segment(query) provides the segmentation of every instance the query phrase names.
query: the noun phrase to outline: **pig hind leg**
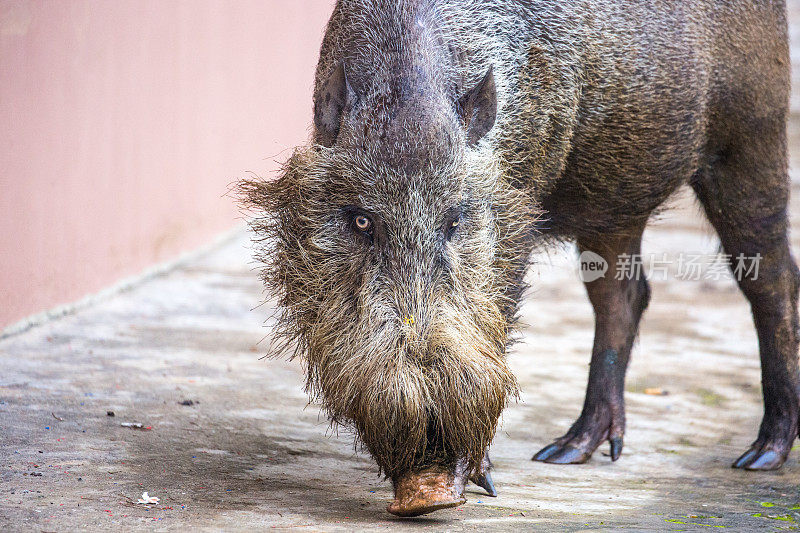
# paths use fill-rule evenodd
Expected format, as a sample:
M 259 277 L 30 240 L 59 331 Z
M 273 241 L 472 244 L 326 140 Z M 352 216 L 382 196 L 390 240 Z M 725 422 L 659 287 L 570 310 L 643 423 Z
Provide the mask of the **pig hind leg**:
M 611 266 L 606 276 L 585 284 L 589 298 L 594 308 L 596 324 L 595 337 L 590 366 L 589 382 L 581 415 L 567 433 L 537 453 L 532 460 L 556 464 L 574 464 L 586 462 L 604 441 L 610 441 L 611 459 L 617 461 L 622 450 L 625 422 L 624 399 L 624 380 L 630 353 L 637 334 L 640 319 L 649 302 L 650 290 L 642 271 L 634 266 L 618 276 L 614 271 L 621 258 L 628 257 L 632 265 L 638 264 L 634 258 L 640 255 L 642 227 L 624 235 L 589 239 L 579 239 L 580 251 L 590 251 L 600 255 Z
M 798 432 L 798 395 L 800 380 L 798 373 L 798 291 L 800 276 L 790 251 L 787 210 L 789 182 L 787 177 L 785 127 L 780 112 L 769 118 L 754 118 L 758 113 L 752 113 L 733 128 L 740 141 L 727 144 L 724 150 L 716 150 L 709 165 L 694 180 L 693 187 L 708 217 L 718 234 L 740 288 L 750 304 L 759 342 L 764 404 L 764 414 L 757 439 L 747 451 L 733 463 L 733 467 L 751 470 L 771 470 L 779 468 L 786 459 Z

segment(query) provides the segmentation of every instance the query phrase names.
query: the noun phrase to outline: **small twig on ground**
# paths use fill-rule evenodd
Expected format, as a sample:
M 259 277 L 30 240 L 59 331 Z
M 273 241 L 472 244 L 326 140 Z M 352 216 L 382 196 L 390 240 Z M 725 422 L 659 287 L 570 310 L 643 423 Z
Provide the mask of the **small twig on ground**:
M 120 424 L 122 428 L 123 427 L 147 431 L 152 429 L 152 426 L 145 426 L 141 423 L 124 422 Z

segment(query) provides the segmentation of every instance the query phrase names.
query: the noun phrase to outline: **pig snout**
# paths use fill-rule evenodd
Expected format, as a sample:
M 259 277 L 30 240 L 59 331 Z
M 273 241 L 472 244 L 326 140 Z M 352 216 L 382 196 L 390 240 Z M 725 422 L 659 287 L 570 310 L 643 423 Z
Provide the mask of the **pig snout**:
M 459 465 L 452 469 L 435 468 L 419 472 L 411 472 L 393 481 L 395 498 L 386 509 L 389 513 L 402 517 L 414 517 L 434 512 L 443 509 L 460 506 L 467 501 L 463 494 L 466 481 L 466 469 Z

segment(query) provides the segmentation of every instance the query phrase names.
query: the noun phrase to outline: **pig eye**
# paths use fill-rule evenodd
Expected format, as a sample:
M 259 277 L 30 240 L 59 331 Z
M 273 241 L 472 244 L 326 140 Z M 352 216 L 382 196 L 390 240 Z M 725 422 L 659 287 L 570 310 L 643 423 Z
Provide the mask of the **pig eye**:
M 371 241 L 375 230 L 375 225 L 373 217 L 367 212 L 356 206 L 347 206 L 342 208 L 342 213 L 350 229 L 354 232 L 362 235 Z
M 367 217 L 363 215 L 357 215 L 354 220 L 355 227 L 360 231 L 366 233 L 370 232 L 372 228 L 372 221 Z
M 442 229 L 444 233 L 446 240 L 451 240 L 455 234 L 461 223 L 461 210 L 453 210 L 446 219 Z

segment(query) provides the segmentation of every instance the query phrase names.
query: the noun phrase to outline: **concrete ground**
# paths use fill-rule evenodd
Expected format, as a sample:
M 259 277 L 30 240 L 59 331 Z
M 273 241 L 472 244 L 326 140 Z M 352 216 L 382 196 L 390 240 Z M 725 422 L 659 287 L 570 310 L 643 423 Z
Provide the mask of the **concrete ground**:
M 534 286 L 523 309 L 523 341 L 509 357 L 523 389 L 522 399 L 507 410 L 492 449 L 500 497 L 493 499 L 471 490 L 466 506 L 413 520 L 396 519 L 384 511 L 392 492 L 367 456 L 355 452 L 349 434 L 332 434 L 316 404 L 307 405 L 300 363 L 259 359 L 269 345 L 268 306 L 256 307 L 263 296 L 243 233 L 223 246 L 139 286 L 73 314 L 0 341 L 0 530 L 52 531 L 87 530 L 238 530 L 262 528 L 321 530 L 462 530 L 490 526 L 499 530 L 690 530 L 723 527 L 735 530 L 796 528 L 800 515 L 800 468 L 796 452 L 780 472 L 755 473 L 732 470 L 729 465 L 755 437 L 761 412 L 757 343 L 746 303 L 730 280 L 677 280 L 676 264 L 667 278 L 655 276 L 653 298 L 631 366 L 627 391 L 629 427 L 623 457 L 614 465 L 600 452 L 585 466 L 559 466 L 530 462 L 531 454 L 565 431 L 581 410 L 593 330 L 592 312 L 574 268 L 573 251 L 557 251 L 539 257 L 530 277 Z M 681 252 L 713 254 L 718 246 L 685 196 L 646 233 L 646 254 L 666 252 L 673 261 Z M 144 490 L 161 500 L 151 507 L 136 503 Z M 794 201 L 795 227 L 800 227 L 800 205 Z M 647 388 L 661 388 L 667 395 L 645 394 Z M 146 429 L 123 427 L 124 423 L 141 423 Z

